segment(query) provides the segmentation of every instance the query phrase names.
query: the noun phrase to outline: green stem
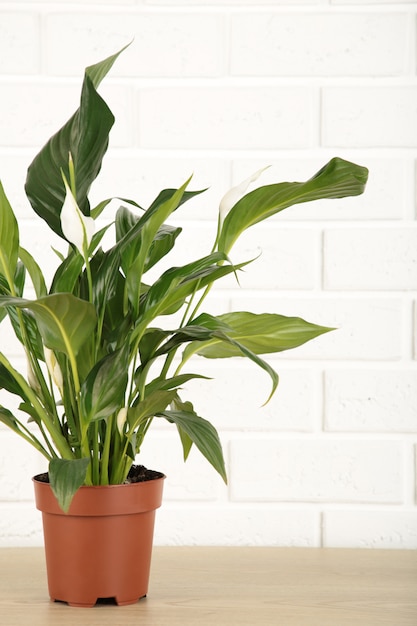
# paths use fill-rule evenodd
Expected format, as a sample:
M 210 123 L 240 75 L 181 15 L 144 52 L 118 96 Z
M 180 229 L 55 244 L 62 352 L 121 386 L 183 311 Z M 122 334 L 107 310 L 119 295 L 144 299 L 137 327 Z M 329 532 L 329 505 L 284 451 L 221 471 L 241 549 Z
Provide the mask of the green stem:
M 112 440 L 112 436 L 114 421 L 114 414 L 107 419 L 105 426 L 106 430 L 101 458 L 100 477 L 100 485 L 109 485 L 109 468 L 110 446 Z
M 99 447 L 99 425 L 97 420 L 94 420 L 92 427 L 92 462 L 92 476 L 93 484 L 96 485 L 100 484 L 100 480 Z
M 35 393 L 20 373 L 14 369 L 3 353 L 0 353 L 0 362 L 7 370 L 18 384 L 22 392 L 22 397 L 24 400 L 28 400 L 35 410 L 39 420 L 44 423 L 60 455 L 66 459 L 72 459 L 73 457 L 72 451 L 67 441 L 63 435 L 58 425 L 53 422 L 45 409 L 40 402 Z

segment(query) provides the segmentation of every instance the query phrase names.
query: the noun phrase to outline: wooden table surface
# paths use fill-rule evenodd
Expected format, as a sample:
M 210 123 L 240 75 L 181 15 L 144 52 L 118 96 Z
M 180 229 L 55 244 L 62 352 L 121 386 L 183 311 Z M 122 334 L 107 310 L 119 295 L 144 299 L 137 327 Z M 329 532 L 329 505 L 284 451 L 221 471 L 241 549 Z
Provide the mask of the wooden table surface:
M 6 548 L 0 550 L 0 626 L 75 626 L 108 626 L 209 626 L 417 626 L 417 552 L 393 550 L 364 550 L 301 548 L 269 548 L 155 547 L 154 551 L 149 596 L 133 605 L 122 607 L 101 603 L 90 609 L 74 608 L 50 601 L 47 592 L 43 548 Z

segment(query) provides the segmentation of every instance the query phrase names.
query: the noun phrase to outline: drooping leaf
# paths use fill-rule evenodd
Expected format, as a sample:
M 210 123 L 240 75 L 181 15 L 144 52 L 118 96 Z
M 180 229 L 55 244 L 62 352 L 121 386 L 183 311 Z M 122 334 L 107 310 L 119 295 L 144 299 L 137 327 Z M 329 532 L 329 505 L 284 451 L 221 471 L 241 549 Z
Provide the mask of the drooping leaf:
M 367 179 L 368 173 L 367 169 L 339 158 L 334 158 L 310 179 L 304 183 L 296 182 L 289 183 L 287 182 L 263 186 L 250 192 L 234 205 L 228 214 L 223 223 L 218 243 L 218 249 L 228 253 L 236 240 L 242 232 L 251 226 L 268 218 L 280 211 L 292 205 L 322 199 L 332 199 L 358 195 L 363 193 Z
M 52 459 L 49 464 L 49 480 L 51 488 L 56 498 L 61 509 L 66 513 L 68 513 L 73 497 L 79 488 L 83 485 L 86 478 L 87 470 L 90 460 L 89 458 L 83 458 L 79 459 Z
M 275 314 L 256 314 L 245 312 L 234 312 L 218 316 L 219 320 L 225 323 L 231 329 L 226 331 L 214 331 L 211 338 L 206 341 L 192 342 L 183 350 L 183 363 L 196 353 L 207 358 L 247 357 L 268 373 L 273 383 L 272 389 L 267 401 L 271 398 L 278 385 L 278 375 L 272 367 L 257 355 L 283 351 L 296 347 L 332 329 L 311 324 L 300 318 L 292 318 Z
M 95 327 L 96 321 L 96 315 L 93 305 L 70 294 L 61 293 L 47 296 L 33 301 L 19 298 L 0 296 L 0 306 L 12 306 L 33 311 L 44 342 L 48 348 L 63 352 L 69 356 L 76 355 L 83 343 L 88 340 Z
M 161 412 L 158 416 L 164 418 L 180 427 L 183 432 L 189 437 L 203 455 L 220 475 L 226 483 L 227 481 L 226 471 L 221 443 L 217 432 L 213 425 L 192 410 L 187 411 L 175 410 L 166 410 Z

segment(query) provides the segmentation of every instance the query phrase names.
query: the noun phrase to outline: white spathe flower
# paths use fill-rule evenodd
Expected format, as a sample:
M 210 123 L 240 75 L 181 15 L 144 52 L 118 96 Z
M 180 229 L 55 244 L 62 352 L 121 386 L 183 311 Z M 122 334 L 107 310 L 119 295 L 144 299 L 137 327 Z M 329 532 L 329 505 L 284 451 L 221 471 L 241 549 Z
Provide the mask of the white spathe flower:
M 30 386 L 34 391 L 39 392 L 40 390 L 40 385 L 38 380 L 34 374 L 32 366 L 28 357 L 26 357 L 27 359 L 27 378 Z
M 226 217 L 235 204 L 244 196 L 249 186 L 252 182 L 256 181 L 263 172 L 271 166 L 267 166 L 261 169 L 260 169 L 255 172 L 249 177 L 236 186 L 231 188 L 223 197 L 220 203 L 219 208 L 220 219 L 222 223 Z
M 66 191 L 66 195 L 61 212 L 61 225 L 63 234 L 69 242 L 76 246 L 82 256 L 85 256 L 91 241 L 95 228 L 94 219 L 86 216 L 82 213 L 66 180 L 64 179 Z
M 119 433 L 122 435 L 124 430 L 124 426 L 127 420 L 127 415 L 128 411 L 127 407 L 122 407 L 119 411 L 116 418 L 116 422 Z
M 60 391 L 62 396 L 63 386 L 63 378 L 61 369 L 54 353 L 54 352 L 45 346 L 44 345 L 44 350 L 45 360 L 49 373 L 53 381 Z

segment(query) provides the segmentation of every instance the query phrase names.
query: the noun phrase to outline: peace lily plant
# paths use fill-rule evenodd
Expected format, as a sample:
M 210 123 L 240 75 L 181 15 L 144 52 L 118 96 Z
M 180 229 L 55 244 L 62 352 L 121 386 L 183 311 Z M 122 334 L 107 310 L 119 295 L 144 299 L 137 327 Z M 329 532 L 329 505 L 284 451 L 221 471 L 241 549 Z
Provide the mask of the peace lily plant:
M 208 358 L 247 357 L 269 374 L 275 392 L 279 376 L 260 355 L 292 349 L 330 330 L 298 318 L 241 311 L 214 316 L 204 312 L 203 304 L 213 284 L 228 274 L 237 275 L 250 261 L 232 262 L 230 255 L 234 243 L 247 228 L 294 204 L 325 198 L 339 198 L 363 193 L 367 177 L 367 169 L 335 157 L 307 182 L 269 184 L 246 193 L 247 188 L 260 172 L 226 194 L 220 204 L 217 232 L 207 253 L 189 264 L 166 270 L 150 285 L 147 274 L 180 240 L 181 228 L 165 223 L 171 214 L 201 191 L 187 191 L 188 180 L 180 189 L 164 189 L 146 210 L 132 200 L 122 200 L 113 223 L 95 231 L 95 222 L 112 199 L 106 199 L 92 209 L 88 199 L 89 190 L 100 170 L 114 116 L 96 89 L 122 51 L 86 69 L 79 108 L 64 126 L 47 142 L 29 167 L 25 189 L 32 208 L 67 245 L 66 257 L 57 251 L 57 268 L 49 287 L 35 258 L 20 245 L 17 219 L 0 184 L 0 321 L 7 316 L 27 359 L 27 376 L 17 371 L 5 354 L 0 352 L 0 387 L 20 398 L 19 415 L 0 405 L 0 420 L 39 451 L 49 462 L 49 481 L 62 509 L 67 512 L 73 495 L 81 485 L 121 484 L 125 482 L 153 420 L 163 418 L 177 427 L 186 459 L 193 443 L 226 481 L 226 474 L 221 445 L 215 427 L 196 413 L 191 402 L 183 398 L 181 389 L 188 380 L 202 377 L 186 368 L 193 354 Z M 104 251 L 101 243 L 109 228 L 114 228 L 114 244 Z M 24 297 L 25 282 L 36 296 L 33 300 Z M 160 318 L 182 320 L 161 323 Z

